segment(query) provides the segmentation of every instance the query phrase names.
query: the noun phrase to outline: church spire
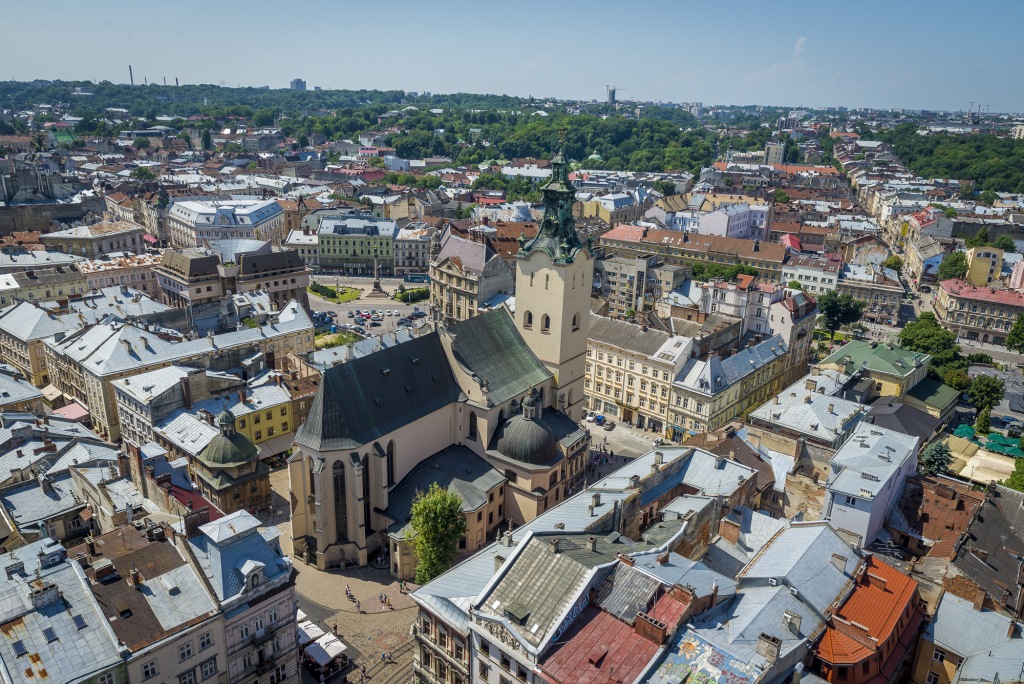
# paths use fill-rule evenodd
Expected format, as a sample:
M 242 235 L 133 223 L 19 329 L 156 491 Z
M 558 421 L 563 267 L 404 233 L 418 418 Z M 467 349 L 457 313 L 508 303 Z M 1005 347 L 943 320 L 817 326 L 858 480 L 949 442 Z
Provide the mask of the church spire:
M 532 241 L 520 236 L 519 256 L 524 257 L 535 250 L 545 251 L 555 262 L 571 263 L 582 245 L 577 234 L 575 220 L 572 213 L 576 191 L 569 179 L 568 165 L 564 155 L 564 130 L 562 132 L 558 150 L 551 160 L 552 172 L 550 179 L 542 188 L 544 208 L 544 215 L 537 235 Z

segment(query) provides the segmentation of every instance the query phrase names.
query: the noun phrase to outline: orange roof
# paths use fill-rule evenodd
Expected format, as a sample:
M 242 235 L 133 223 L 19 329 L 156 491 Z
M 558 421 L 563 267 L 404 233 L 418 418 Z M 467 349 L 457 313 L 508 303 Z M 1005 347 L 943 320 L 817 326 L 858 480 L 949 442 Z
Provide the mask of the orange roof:
M 831 620 L 816 650 L 819 658 L 834 665 L 857 663 L 874 654 L 878 644 L 886 642 L 891 636 L 908 604 L 914 602 L 918 583 L 910 577 L 872 556 L 867 556 L 864 572 L 859 582 L 835 615 L 838 620 Z

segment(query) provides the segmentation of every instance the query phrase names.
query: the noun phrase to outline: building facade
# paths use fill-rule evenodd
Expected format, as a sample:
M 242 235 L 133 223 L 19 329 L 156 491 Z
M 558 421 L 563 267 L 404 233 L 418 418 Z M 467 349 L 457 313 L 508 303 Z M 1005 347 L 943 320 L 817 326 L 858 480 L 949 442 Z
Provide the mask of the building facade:
M 1003 344 L 1015 321 L 1024 314 L 1024 293 L 1006 289 L 998 290 L 986 287 L 976 287 L 956 278 L 940 282 L 934 305 L 936 317 L 944 327 L 957 333 L 958 337 L 996 344 Z
M 284 212 L 276 201 L 247 198 L 225 200 L 191 200 L 174 202 L 167 214 L 168 233 L 172 247 L 199 247 L 203 241 L 223 239 L 251 239 L 271 242 L 278 245 L 286 238 Z

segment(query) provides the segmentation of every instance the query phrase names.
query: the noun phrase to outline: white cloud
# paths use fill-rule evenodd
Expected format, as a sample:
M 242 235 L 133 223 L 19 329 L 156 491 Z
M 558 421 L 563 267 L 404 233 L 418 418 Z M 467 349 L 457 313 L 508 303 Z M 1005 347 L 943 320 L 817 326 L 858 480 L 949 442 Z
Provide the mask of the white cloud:
M 805 49 L 807 38 L 801 35 L 796 41 L 793 51 L 793 56 L 792 60 L 797 61 L 801 60 Z

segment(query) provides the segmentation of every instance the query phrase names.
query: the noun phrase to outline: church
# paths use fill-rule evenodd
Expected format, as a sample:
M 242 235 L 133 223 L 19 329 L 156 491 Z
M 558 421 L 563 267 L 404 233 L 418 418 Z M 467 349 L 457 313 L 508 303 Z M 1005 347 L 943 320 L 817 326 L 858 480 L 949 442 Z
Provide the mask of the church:
M 468 532 L 459 545 L 460 554 L 482 548 L 509 524 L 521 525 L 582 489 L 591 435 L 580 427 L 584 406 L 584 381 L 593 262 L 592 247 L 579 241 L 572 210 L 575 195 L 561 151 L 552 158 L 552 176 L 543 189 L 544 215 L 537 237 L 518 239 L 515 313 L 502 307 L 449 325 L 438 324 L 429 334 L 326 370 L 306 422 L 298 429 L 289 468 L 294 555 L 322 569 L 372 563 L 406 579 L 415 572 L 415 558 L 407 541 L 412 500 L 434 481 L 461 495 Z

